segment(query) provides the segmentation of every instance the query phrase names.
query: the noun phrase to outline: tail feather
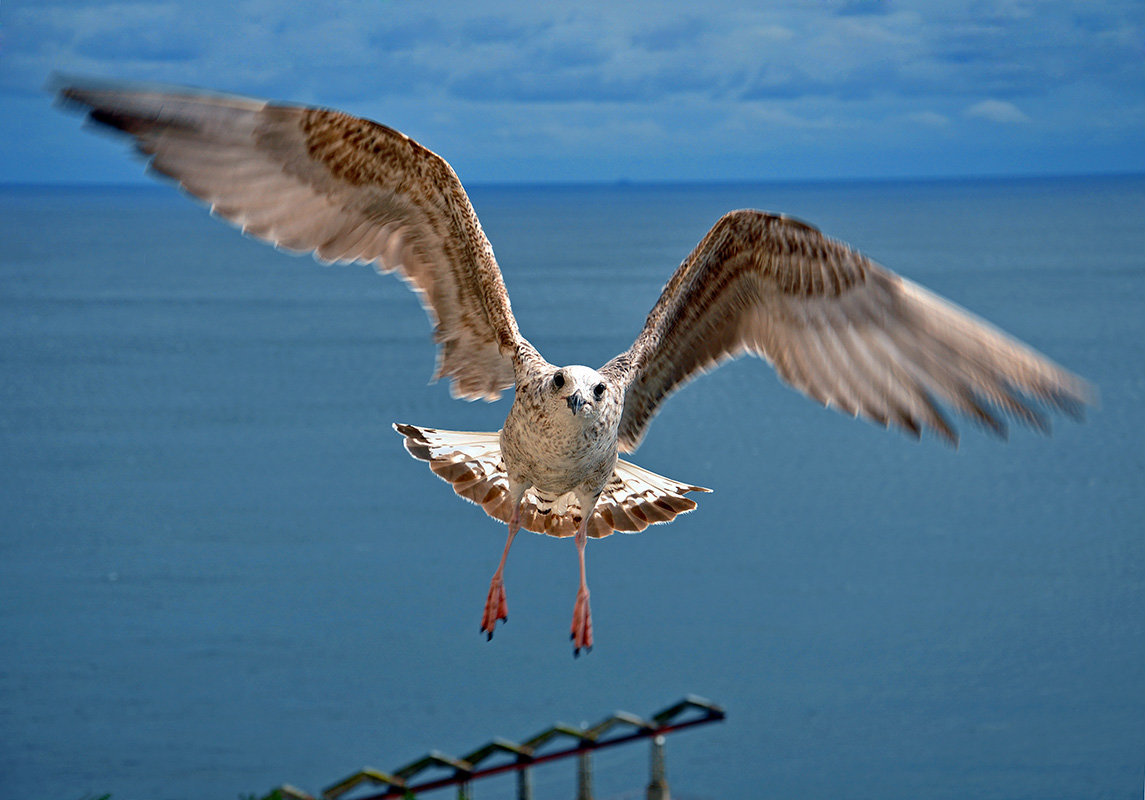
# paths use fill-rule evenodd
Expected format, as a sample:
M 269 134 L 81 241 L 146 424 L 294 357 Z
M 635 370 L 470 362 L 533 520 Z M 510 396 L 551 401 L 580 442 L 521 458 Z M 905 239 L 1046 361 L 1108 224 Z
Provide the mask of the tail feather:
M 451 485 L 459 496 L 482 507 L 489 516 L 508 524 L 512 511 L 508 479 L 501 456 L 499 433 L 447 431 L 395 423 L 394 429 L 403 436 L 406 449 L 415 458 L 428 462 L 432 471 Z M 611 479 L 602 493 L 588 528 L 589 537 L 600 538 L 615 532 L 640 532 L 650 525 L 666 522 L 696 507 L 696 503 L 684 495 L 689 492 L 708 492 L 705 488 L 672 480 L 620 459 Z M 573 536 L 582 520 L 582 508 L 572 492 L 552 497 L 531 487 L 522 499 L 521 527 L 534 532 L 559 537 Z

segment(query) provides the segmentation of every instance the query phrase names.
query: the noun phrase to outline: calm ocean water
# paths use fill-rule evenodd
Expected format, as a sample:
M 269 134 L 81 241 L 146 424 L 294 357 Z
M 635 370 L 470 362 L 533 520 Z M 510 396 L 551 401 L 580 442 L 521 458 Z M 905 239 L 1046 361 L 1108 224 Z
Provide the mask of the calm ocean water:
M 405 454 L 390 422 L 495 431 L 509 406 L 453 402 L 444 384 L 427 385 L 434 359 L 423 311 L 401 283 L 362 266 L 324 268 L 244 239 L 169 189 L 0 189 L 0 797 L 69 800 L 110 792 L 116 800 L 232 798 L 288 782 L 316 791 L 364 764 L 390 770 L 433 748 L 460 754 L 498 735 L 521 740 L 555 721 L 592 722 L 620 708 L 647 715 L 691 692 L 722 702 L 729 720 L 668 738 L 668 779 L 679 798 L 1140 798 L 1145 771 L 1145 260 L 1145 178 L 1058 180 L 683 187 L 474 188 L 471 193 L 502 266 L 522 330 L 553 362 L 599 364 L 629 344 L 669 274 L 725 209 L 756 206 L 797 215 L 1009 330 L 1100 386 L 1103 406 L 1080 425 L 1058 420 L 1052 439 L 1015 429 L 1006 445 L 968 428 L 957 453 L 931 439 L 918 443 L 821 409 L 781 385 L 761 361 L 740 360 L 690 385 L 668 403 L 634 461 L 670 476 L 715 488 L 695 513 L 637 536 L 616 535 L 587 549 L 598 647 L 574 662 L 566 636 L 578 577 L 572 541 L 519 537 L 505 573 L 512 621 L 488 644 L 478 633 L 480 610 L 505 532 Z M 597 796 L 642 796 L 648 751 L 641 744 L 597 755 Z M 571 797 L 573 764 L 541 767 L 534 778 L 538 798 Z M 477 797 L 510 796 L 511 777 L 474 784 Z

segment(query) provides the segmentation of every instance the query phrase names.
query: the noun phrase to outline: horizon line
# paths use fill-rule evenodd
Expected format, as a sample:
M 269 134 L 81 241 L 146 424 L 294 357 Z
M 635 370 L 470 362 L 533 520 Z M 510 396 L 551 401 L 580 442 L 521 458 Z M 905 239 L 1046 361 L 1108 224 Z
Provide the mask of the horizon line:
M 754 178 L 736 179 L 631 179 L 624 178 L 591 180 L 483 181 L 462 182 L 466 188 L 648 188 L 727 187 L 769 185 L 954 183 L 971 182 L 1008 182 L 1052 180 L 1117 179 L 1145 178 L 1145 171 L 1129 170 L 1125 171 L 1090 171 L 1043 173 L 984 173 L 960 175 L 940 175 Z M 0 180 L 0 190 L 21 189 L 100 189 L 179 188 L 175 182 L 161 177 L 153 178 L 144 173 L 137 181 L 16 181 Z

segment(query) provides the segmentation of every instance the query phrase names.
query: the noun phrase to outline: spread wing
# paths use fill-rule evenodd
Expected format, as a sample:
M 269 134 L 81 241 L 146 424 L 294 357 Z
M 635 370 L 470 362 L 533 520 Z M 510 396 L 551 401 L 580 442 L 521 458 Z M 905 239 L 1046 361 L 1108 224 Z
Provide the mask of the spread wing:
M 397 271 L 416 290 L 433 324 L 439 351 L 436 377 L 450 376 L 455 396 L 494 399 L 514 382 L 513 356 L 522 343 L 495 256 L 460 181 L 446 161 L 396 130 L 336 111 L 179 90 L 142 89 L 124 85 L 75 83 L 58 86 L 60 103 L 86 112 L 93 123 L 128 133 L 153 170 L 174 180 L 189 193 L 210 204 L 212 212 L 242 227 L 242 231 L 286 250 L 312 253 L 323 262 L 368 262 L 383 272 Z
M 1095 394 L 1086 382 L 968 312 L 880 266 L 845 245 L 794 219 L 755 211 L 735 211 L 721 218 L 673 275 L 632 347 L 600 370 L 628 387 L 620 432 L 620 447 L 627 452 L 637 448 L 661 402 L 680 385 L 723 361 L 748 351 L 771 362 L 783 380 L 817 401 L 886 426 L 894 425 L 917 437 L 928 426 L 954 445 L 958 436 L 938 406 L 942 402 L 1004 437 L 1008 415 L 1045 432 L 1047 408 L 1077 416 Z

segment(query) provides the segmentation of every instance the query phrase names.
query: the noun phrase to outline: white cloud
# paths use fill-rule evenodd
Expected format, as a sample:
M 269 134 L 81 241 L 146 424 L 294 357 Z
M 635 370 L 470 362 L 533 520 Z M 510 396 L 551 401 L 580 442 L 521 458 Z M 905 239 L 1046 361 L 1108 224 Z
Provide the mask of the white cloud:
M 711 0 L 700 9 L 693 4 L 582 0 L 576 4 L 505 0 L 459 5 L 343 0 L 330 9 L 294 0 L 3 0 L 6 43 L 0 57 L 0 98 L 33 97 L 51 114 L 41 88 L 51 72 L 184 84 L 276 99 L 335 106 L 391 124 L 472 165 L 478 177 L 498 176 L 520 155 L 534 153 L 538 165 L 529 178 L 545 177 L 552 163 L 601 158 L 600 153 L 621 153 L 626 174 L 636 175 L 636 162 L 684 163 L 699 176 L 701 159 L 783 165 L 780 152 L 846 155 L 835 163 L 866 164 L 870 154 L 891 151 L 939 160 L 919 169 L 930 174 L 947 169 L 949 152 L 980 145 L 983 122 L 1004 126 L 1010 147 L 1052 148 L 1064 141 L 1087 142 L 1094 132 L 1139 153 L 1145 65 L 1140 56 L 1139 0 L 1108 0 L 1081 13 L 1067 0 L 1045 0 L 1032 26 L 1027 0 L 833 0 L 817 3 Z
M 963 113 L 967 117 L 984 119 L 993 122 L 1005 124 L 1023 123 L 1029 121 L 1029 117 L 1012 103 L 994 99 L 987 99 L 967 107 Z

